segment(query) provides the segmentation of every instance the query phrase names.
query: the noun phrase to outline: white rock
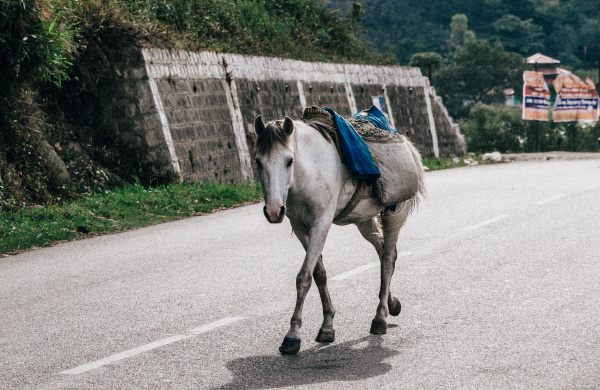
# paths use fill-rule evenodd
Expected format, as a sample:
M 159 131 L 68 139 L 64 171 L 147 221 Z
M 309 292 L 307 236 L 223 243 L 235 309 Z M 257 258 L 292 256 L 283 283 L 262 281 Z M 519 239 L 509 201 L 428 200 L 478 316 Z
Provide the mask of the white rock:
M 502 161 L 502 155 L 498 152 L 495 152 L 491 153 L 487 153 L 482 156 L 482 160 L 486 161 L 487 160 L 498 162 Z

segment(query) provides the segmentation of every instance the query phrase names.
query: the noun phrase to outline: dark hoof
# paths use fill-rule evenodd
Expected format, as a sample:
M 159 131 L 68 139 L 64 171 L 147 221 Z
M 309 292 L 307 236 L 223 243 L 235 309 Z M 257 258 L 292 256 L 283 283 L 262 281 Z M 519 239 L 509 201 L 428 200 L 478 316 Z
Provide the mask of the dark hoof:
M 372 334 L 386 334 L 387 330 L 387 325 L 385 320 L 383 319 L 374 319 L 372 322 L 370 332 Z
M 286 355 L 294 355 L 298 353 L 300 349 L 301 341 L 300 339 L 292 338 L 290 338 L 286 336 L 283 341 L 281 346 L 279 348 L 280 353 Z
M 396 297 L 392 297 L 392 298 L 388 303 L 389 314 L 393 316 L 397 316 L 400 314 L 401 310 L 401 305 L 399 301 Z
M 334 342 L 335 340 L 335 332 L 334 328 L 321 328 L 315 340 L 315 341 L 320 342 Z

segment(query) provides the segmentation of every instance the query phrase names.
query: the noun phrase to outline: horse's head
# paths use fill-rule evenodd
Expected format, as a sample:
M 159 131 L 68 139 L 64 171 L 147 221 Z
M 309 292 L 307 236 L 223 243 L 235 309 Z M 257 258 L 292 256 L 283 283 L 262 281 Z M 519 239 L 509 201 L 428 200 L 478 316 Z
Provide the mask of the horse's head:
M 270 223 L 281 223 L 286 213 L 286 204 L 288 193 L 293 181 L 293 168 L 294 156 L 292 144 L 290 138 L 294 130 L 294 123 L 288 116 L 283 120 L 269 122 L 266 126 L 263 121 L 260 115 L 255 119 L 255 129 L 257 136 L 255 143 L 256 158 L 259 174 L 259 179 L 261 183 L 265 200 L 264 212 L 265 216 Z

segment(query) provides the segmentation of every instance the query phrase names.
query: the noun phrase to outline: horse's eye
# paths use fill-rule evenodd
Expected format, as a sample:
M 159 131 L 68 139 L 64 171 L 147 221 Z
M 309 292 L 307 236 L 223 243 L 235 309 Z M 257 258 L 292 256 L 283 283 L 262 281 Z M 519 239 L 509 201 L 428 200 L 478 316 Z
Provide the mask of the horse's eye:
M 287 167 L 291 167 L 294 161 L 293 159 L 289 159 L 287 162 Z
M 257 165 L 258 168 L 262 168 L 262 164 L 260 160 L 258 159 L 259 158 L 255 159 L 255 161 Z

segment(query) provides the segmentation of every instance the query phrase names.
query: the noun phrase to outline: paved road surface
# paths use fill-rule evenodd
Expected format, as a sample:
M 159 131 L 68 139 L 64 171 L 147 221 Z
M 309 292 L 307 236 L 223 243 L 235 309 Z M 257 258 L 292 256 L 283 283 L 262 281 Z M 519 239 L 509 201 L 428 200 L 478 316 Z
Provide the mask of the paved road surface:
M 404 306 L 401 315 L 390 319 L 387 336 L 373 336 L 367 333 L 377 305 L 378 275 L 375 252 L 353 227 L 332 228 L 324 255 L 332 297 L 338 311 L 335 322 L 338 341 L 326 346 L 314 342 L 321 320 L 320 302 L 314 285 L 307 298 L 302 350 L 296 357 L 278 356 L 277 349 L 286 331 L 295 300 L 295 277 L 303 257 L 301 246 L 291 235 L 289 224 L 269 225 L 263 217 L 260 204 L 134 231 L 75 242 L 0 259 L 0 389 L 258 389 L 286 387 L 320 389 L 600 389 L 600 159 L 576 161 L 542 161 L 465 168 L 427 173 L 429 196 L 400 235 L 398 267 L 391 287 Z

